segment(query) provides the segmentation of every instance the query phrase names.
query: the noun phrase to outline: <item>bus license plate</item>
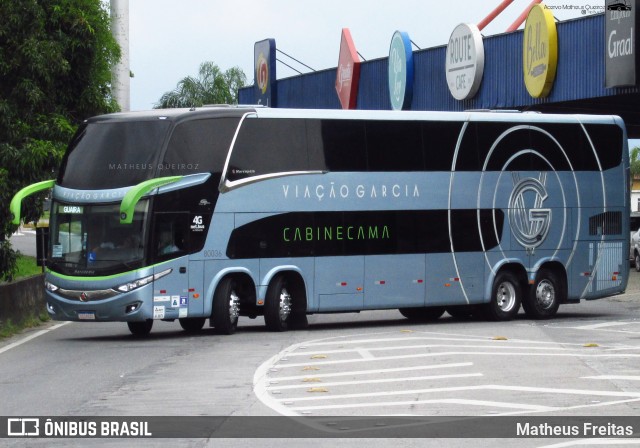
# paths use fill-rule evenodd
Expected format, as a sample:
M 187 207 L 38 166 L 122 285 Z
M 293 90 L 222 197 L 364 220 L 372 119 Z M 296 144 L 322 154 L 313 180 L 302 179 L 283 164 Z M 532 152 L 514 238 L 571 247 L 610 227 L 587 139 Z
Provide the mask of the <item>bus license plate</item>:
M 91 311 L 79 311 L 78 314 L 78 319 L 81 320 L 94 320 L 96 319 L 95 314 L 95 312 Z

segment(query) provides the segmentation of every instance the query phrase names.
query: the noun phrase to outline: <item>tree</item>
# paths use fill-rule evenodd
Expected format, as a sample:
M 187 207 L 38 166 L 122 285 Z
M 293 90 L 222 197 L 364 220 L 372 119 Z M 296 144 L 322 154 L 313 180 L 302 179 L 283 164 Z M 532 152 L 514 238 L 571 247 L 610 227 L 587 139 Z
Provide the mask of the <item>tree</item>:
M 110 93 L 111 66 L 120 59 L 120 49 L 111 34 L 109 16 L 101 0 L 0 0 L 0 118 L 0 245 L 0 278 L 11 279 L 15 269 L 15 254 L 7 240 L 16 227 L 10 223 L 8 204 L 15 193 L 24 186 L 54 177 L 67 144 L 81 120 L 96 114 L 115 111 L 119 108 Z M 42 200 L 28 199 L 22 203 L 26 222 L 36 221 L 42 212 Z
M 240 68 L 235 67 L 223 72 L 215 63 L 208 61 L 200 65 L 198 79 L 189 76 L 179 81 L 175 90 L 164 93 L 154 108 L 165 108 L 198 107 L 207 104 L 237 104 L 238 89 L 246 85 L 246 76 Z
M 631 172 L 632 176 L 635 176 L 640 175 L 640 162 L 639 158 L 640 154 L 640 147 L 634 147 L 630 152 L 630 164 Z

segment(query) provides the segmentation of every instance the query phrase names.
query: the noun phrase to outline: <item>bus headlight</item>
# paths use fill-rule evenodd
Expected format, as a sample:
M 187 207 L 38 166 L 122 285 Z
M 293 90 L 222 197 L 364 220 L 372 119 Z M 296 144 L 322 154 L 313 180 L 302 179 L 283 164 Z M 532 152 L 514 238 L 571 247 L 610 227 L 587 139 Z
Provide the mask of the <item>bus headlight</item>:
M 48 291 L 53 292 L 57 291 L 59 288 L 55 285 L 47 281 L 45 281 L 45 287 Z
M 141 287 L 153 282 L 167 275 L 172 272 L 172 269 L 168 269 L 164 271 L 153 275 L 152 275 L 130 282 L 124 284 L 117 287 L 116 289 L 121 292 L 125 293 Z

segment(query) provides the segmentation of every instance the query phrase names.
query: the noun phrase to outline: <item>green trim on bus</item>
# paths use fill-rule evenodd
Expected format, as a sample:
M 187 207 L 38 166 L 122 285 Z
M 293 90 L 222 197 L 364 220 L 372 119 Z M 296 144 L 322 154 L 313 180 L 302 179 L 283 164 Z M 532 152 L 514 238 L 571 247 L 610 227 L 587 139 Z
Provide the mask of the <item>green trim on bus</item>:
M 88 277 L 86 276 L 71 276 L 62 274 L 55 272 L 48 268 L 46 269 L 46 273 L 58 278 L 66 280 L 83 281 L 98 281 L 111 280 L 144 270 L 153 269 L 168 263 L 176 259 L 171 259 L 152 265 L 147 266 L 133 270 L 111 275 L 105 276 Z
M 131 224 L 133 220 L 135 206 L 140 199 L 147 193 L 155 188 L 179 181 L 184 176 L 170 176 L 160 178 L 152 179 L 142 182 L 133 187 L 127 192 L 122 200 L 120 207 L 120 224 Z
M 23 199 L 31 195 L 46 189 L 52 188 L 55 183 L 55 179 L 35 183 L 25 187 L 15 194 L 10 203 L 10 211 L 12 215 L 12 223 L 19 226 L 21 219 L 21 203 Z

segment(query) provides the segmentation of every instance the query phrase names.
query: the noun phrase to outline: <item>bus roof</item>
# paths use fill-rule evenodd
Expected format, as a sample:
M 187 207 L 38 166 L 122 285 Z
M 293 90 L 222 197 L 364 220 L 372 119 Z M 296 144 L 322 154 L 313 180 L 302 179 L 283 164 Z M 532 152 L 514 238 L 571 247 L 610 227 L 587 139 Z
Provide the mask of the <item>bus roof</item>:
M 480 111 L 476 110 L 461 112 L 423 111 L 348 110 L 322 109 L 291 109 L 271 108 L 259 106 L 238 106 L 214 105 L 194 108 L 158 109 L 108 114 L 89 118 L 87 122 L 121 121 L 165 119 L 173 121 L 181 121 L 182 119 L 230 116 L 241 116 L 247 113 L 254 113 L 260 118 L 283 118 L 381 120 L 452 121 L 485 121 L 542 123 L 546 122 L 567 123 L 593 123 L 622 125 L 622 121 L 618 116 L 606 115 L 546 114 L 535 112 L 505 111 L 495 110 Z

